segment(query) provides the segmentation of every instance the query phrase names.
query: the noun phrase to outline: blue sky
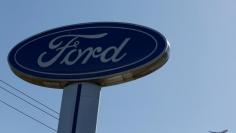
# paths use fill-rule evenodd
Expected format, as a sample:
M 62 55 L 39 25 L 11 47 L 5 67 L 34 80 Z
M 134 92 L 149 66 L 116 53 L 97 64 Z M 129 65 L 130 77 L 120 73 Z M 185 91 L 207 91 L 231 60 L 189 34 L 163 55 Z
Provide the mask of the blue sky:
M 236 81 L 236 65 L 235 60 L 236 54 L 235 50 L 236 34 L 235 26 L 236 22 L 236 2 L 232 0 L 180 0 L 176 1 L 168 0 L 121 0 L 117 1 L 105 0 L 94 1 L 88 0 L 60 0 L 54 1 L 42 0 L 38 1 L 26 0 L 17 1 L 7 0 L 1 0 L 0 3 L 0 62 L 0 79 L 6 81 L 49 106 L 59 111 L 62 93 L 62 90 L 44 88 L 30 84 L 21 80 L 11 72 L 7 63 L 7 56 L 9 51 L 19 42 L 26 38 L 43 31 L 53 28 L 70 24 L 99 21 L 117 21 L 134 23 L 147 26 L 157 30 L 164 34 L 171 44 L 170 59 L 166 65 L 159 70 L 143 78 L 127 83 L 103 88 L 101 94 L 101 98 L 97 133 L 155 133 L 159 132 L 174 133 L 206 133 L 210 130 L 218 130 L 229 129 L 229 132 L 236 132 L 235 122 L 236 124 Z M 25 117 L 4 105 L 0 103 L 0 132 L 11 133 L 20 132 L 25 133 L 29 132 L 40 133 L 52 133 L 54 132 Z M 22 110 L 53 127 L 57 129 L 57 121 L 41 113 L 1 90 L 0 91 L 0 99 L 6 101 L 10 104 Z

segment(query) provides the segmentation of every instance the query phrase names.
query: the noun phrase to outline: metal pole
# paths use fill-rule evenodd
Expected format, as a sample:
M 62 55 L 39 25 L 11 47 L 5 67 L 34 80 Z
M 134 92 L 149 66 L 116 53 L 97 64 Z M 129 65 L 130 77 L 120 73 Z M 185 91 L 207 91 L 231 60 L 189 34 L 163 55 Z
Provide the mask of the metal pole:
M 89 83 L 76 83 L 65 87 L 65 88 L 63 92 L 62 102 L 58 128 L 58 133 L 95 133 L 96 131 L 97 115 L 98 111 L 99 99 L 101 87 L 97 85 Z

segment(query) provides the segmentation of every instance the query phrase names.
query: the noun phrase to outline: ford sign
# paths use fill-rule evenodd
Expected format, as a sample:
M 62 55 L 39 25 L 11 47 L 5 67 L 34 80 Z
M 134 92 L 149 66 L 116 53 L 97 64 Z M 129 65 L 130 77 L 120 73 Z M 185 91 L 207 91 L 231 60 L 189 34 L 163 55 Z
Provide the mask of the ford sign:
M 76 82 L 92 82 L 104 86 L 111 85 L 128 81 L 133 80 L 148 74 L 161 67 L 168 59 L 168 54 L 169 46 L 165 37 L 155 30 L 142 26 L 134 24 L 111 22 L 99 22 L 95 23 L 86 23 L 66 26 L 46 31 L 31 37 L 21 42 L 12 49 L 8 57 L 9 64 L 12 70 L 16 75 L 25 80 L 35 84 L 50 87 L 62 88 L 71 83 Z

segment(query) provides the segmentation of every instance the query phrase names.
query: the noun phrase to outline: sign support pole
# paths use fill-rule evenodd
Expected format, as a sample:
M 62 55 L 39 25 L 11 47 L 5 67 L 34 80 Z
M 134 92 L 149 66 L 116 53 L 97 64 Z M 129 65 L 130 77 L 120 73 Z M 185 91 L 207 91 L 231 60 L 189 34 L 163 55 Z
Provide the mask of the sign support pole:
M 58 131 L 57 133 L 95 133 L 96 131 L 97 116 L 98 112 L 99 99 L 101 87 L 97 85 L 89 83 L 75 83 L 64 88 L 61 107 L 60 116 L 59 120 Z

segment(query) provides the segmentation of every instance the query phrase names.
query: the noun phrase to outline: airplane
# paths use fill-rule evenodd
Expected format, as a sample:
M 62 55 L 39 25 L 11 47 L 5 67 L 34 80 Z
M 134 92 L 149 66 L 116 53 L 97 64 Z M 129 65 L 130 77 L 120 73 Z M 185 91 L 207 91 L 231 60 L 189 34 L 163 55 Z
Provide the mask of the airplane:
M 218 132 L 208 131 L 211 133 L 225 133 L 229 131 L 227 129 L 220 132 Z

